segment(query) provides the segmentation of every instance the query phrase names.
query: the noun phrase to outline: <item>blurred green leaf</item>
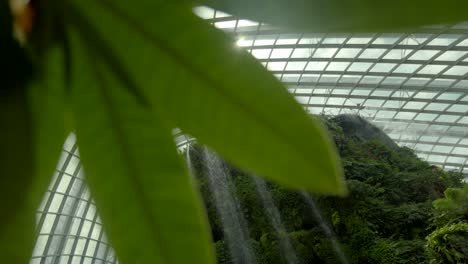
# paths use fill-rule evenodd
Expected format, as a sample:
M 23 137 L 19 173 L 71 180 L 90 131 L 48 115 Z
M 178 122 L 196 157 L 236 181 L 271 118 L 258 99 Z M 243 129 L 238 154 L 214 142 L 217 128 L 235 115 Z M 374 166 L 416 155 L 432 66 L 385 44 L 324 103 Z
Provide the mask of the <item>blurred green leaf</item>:
M 150 109 L 142 105 L 125 89 L 121 80 L 103 59 L 102 54 L 92 51 L 75 34 L 72 39 L 72 102 L 78 143 L 87 181 L 89 185 L 106 230 L 119 258 L 122 263 L 214 263 L 214 257 L 210 245 L 210 239 L 204 212 L 200 206 L 199 197 L 194 191 L 186 169 L 176 151 L 171 132 Z
M 3 213 L 0 222 L 0 259 L 5 263 L 25 263 L 29 262 L 34 243 L 34 233 L 36 211 L 51 177 L 63 140 L 59 135 L 61 120 L 54 117 L 60 116 L 64 112 L 56 106 L 63 104 L 63 97 L 57 96 L 56 91 L 64 87 L 54 78 L 61 78 L 60 63 L 55 56 L 48 57 L 42 66 L 40 74 L 33 76 L 33 69 L 32 64 L 25 51 L 13 38 L 12 31 L 12 22 L 7 1 L 1 1 L 0 6 L 0 43 L 2 82 L 0 91 L 0 209 Z
M 286 185 L 317 191 L 341 194 L 345 192 L 341 169 L 333 145 L 321 125 L 307 114 L 286 90 L 283 85 L 249 54 L 237 48 L 227 36 L 192 14 L 189 6 L 157 1 L 141 1 L 136 5 L 124 0 L 81 1 L 72 1 L 101 38 L 91 37 L 93 48 L 101 52 L 112 52 L 125 67 L 128 75 L 146 95 L 154 108 L 174 126 L 178 126 L 204 143 L 210 145 L 222 155 L 238 164 Z M 90 33 L 81 22 L 80 27 L 84 35 Z
M 444 1 L 430 0 L 354 0 L 348 1 L 336 0 L 209 0 L 195 0 L 195 4 L 208 6 L 243 18 L 299 30 L 309 30 L 315 32 L 364 32 L 401 31 L 425 25 L 446 24 L 460 22 L 468 19 L 468 13 L 464 10 L 468 9 L 468 2 L 463 0 L 448 0 Z
M 32 129 L 32 122 L 25 87 L 8 87 L 14 90 L 0 96 L 0 189 L 0 209 L 3 212 L 0 221 L 0 258 L 7 263 L 26 263 L 31 252 L 33 243 L 35 210 L 28 211 L 29 207 L 28 200 L 29 191 L 31 187 L 33 178 L 34 151 Z
M 4 213 L 0 222 L 0 259 L 6 263 L 27 263 L 30 259 L 34 243 L 35 234 L 34 230 L 35 224 L 36 211 L 42 199 L 55 168 L 64 139 L 64 130 L 63 65 L 60 49 L 56 48 L 51 50 L 44 59 L 43 63 L 29 83 L 26 83 L 27 77 L 23 77 L 18 80 L 25 85 L 17 85 L 5 91 L 6 95 L 1 96 L 0 108 L 0 119 L 1 125 L 0 136 L 1 140 L 0 165 L 1 170 L 0 185 L 0 208 Z

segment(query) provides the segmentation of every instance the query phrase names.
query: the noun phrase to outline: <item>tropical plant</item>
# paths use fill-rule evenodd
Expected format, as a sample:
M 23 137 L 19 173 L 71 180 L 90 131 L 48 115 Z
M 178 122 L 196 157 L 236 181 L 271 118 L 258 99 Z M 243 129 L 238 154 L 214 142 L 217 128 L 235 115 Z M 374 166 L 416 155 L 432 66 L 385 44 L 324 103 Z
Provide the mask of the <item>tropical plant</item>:
M 468 223 L 458 223 L 456 224 L 448 225 L 438 229 L 432 233 L 427 237 L 427 247 L 433 259 L 432 259 L 431 263 L 468 263 Z
M 0 1 L 0 43 L 2 79 L 0 113 L 1 162 L 0 207 L 4 213 L 0 221 L 0 259 L 6 263 L 27 263 L 32 248 L 35 211 L 49 181 L 65 136 L 72 130 L 76 133 L 87 180 L 111 242 L 123 263 L 214 263 L 203 213 L 184 166 L 177 154 L 172 140 L 171 128 L 179 127 L 216 149 L 222 155 L 240 165 L 285 185 L 338 194 L 346 193 L 341 176 L 341 169 L 332 145 L 320 125 L 304 112 L 278 81 L 246 52 L 233 48 L 229 38 L 192 14 L 191 9 L 196 4 L 206 4 L 236 14 L 276 24 L 325 31 L 348 30 L 352 31 L 391 30 L 433 23 L 457 22 L 466 18 L 465 9 L 468 4 L 462 1 L 448 0 L 441 9 L 439 1 L 386 2 L 369 0 L 348 2 L 348 6 L 339 1 L 284 1 L 219 1 L 207 2 L 147 0 L 135 2 L 123 0 L 42 0 L 18 1 Z M 187 249 L 183 255 L 179 253 L 181 247 Z M 398 20 L 394 20 L 395 13 L 399 13 Z
M 462 221 L 468 222 L 468 184 L 465 183 L 463 188 L 449 188 L 444 192 L 445 198 L 438 199 L 433 202 L 434 208 L 434 212 L 432 220 L 436 226 L 441 227 L 450 224 Z

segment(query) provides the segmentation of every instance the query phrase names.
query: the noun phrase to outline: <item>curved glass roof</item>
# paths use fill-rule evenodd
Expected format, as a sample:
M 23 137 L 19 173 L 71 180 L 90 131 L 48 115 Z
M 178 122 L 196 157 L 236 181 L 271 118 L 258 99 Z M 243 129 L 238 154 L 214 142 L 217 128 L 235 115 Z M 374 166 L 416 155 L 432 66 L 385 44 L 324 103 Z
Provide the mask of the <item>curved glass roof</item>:
M 115 257 L 103 231 L 101 222 L 96 212 L 96 208 L 83 181 L 83 173 L 79 159 L 78 151 L 73 134 L 66 141 L 52 181 L 41 205 L 38 210 L 37 220 L 38 230 L 36 245 L 30 263 L 115 263 Z
M 215 26 L 233 35 L 239 47 L 246 49 L 283 82 L 309 113 L 332 115 L 348 113 L 358 114 L 380 127 L 400 145 L 404 145 L 416 150 L 420 157 L 447 170 L 461 170 L 468 175 L 468 90 L 468 22 L 451 25 L 425 27 L 409 33 L 379 33 L 357 34 L 344 33 L 338 34 L 302 33 L 279 29 L 271 26 L 243 19 L 238 19 L 227 14 L 204 7 L 199 7 L 194 11 L 201 17 L 208 20 Z
M 336 34 L 303 33 L 283 30 L 271 26 L 233 17 L 201 6 L 195 10 L 197 14 L 234 37 L 233 46 L 246 49 L 283 82 L 308 112 L 316 114 L 335 115 L 345 113 L 358 114 L 381 128 L 399 144 L 415 149 L 420 157 L 447 170 L 458 170 L 468 175 L 468 22 L 454 25 L 426 27 L 412 33 Z M 103 232 L 101 222 L 84 181 L 74 136 L 70 135 L 66 142 L 52 182 L 37 215 L 38 234 L 36 246 L 30 263 L 82 263 L 119 263 Z M 176 140 L 181 148 L 188 139 L 176 131 Z

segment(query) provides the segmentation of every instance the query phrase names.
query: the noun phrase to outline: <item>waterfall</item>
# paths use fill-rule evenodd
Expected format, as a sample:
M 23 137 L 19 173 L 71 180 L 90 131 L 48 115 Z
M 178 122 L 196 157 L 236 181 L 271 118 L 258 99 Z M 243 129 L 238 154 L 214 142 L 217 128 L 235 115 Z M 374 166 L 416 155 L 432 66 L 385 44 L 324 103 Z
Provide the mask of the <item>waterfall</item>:
M 194 175 L 195 177 L 194 170 L 191 159 L 190 154 L 191 150 L 190 149 L 191 145 L 189 144 L 187 144 L 186 151 L 186 159 L 188 171 L 190 178 L 193 180 Z
M 248 228 L 247 223 L 240 208 L 240 204 L 233 194 L 231 190 L 233 186 L 229 174 L 220 158 L 206 147 L 204 149 L 204 158 L 208 173 L 209 184 L 215 200 L 215 205 L 221 221 L 225 238 L 230 256 L 234 264 L 251 264 L 256 263 L 256 258 L 250 245 Z
M 262 203 L 266 211 L 268 219 L 270 220 L 271 224 L 276 232 L 279 242 L 281 254 L 287 264 L 294 264 L 298 263 L 298 259 L 295 251 L 292 245 L 282 221 L 280 213 L 274 202 L 270 192 L 267 188 L 265 181 L 261 178 L 254 176 L 254 181 Z
M 316 221 L 319 225 L 323 232 L 330 242 L 333 250 L 336 256 L 340 263 L 345 264 L 349 263 L 337 239 L 335 234 L 323 218 L 321 212 L 310 195 L 303 191 L 301 193 L 305 201 L 312 211 Z

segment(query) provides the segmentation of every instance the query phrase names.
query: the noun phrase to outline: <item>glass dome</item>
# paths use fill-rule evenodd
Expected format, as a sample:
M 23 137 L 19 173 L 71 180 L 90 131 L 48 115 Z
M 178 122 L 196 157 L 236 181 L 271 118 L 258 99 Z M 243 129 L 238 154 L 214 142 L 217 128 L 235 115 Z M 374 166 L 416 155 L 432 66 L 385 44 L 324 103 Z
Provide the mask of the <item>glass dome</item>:
M 414 149 L 419 157 L 446 170 L 456 170 L 468 175 L 468 23 L 427 27 L 408 33 L 331 34 L 303 33 L 283 30 L 267 25 L 243 19 L 238 19 L 227 14 L 203 7 L 195 9 L 196 14 L 234 37 L 233 47 L 246 49 L 287 86 L 289 90 L 309 113 L 335 115 L 349 113 L 359 115 L 381 128 L 398 144 Z M 30 263 L 119 263 L 102 230 L 102 225 L 84 180 L 75 139 L 72 134 L 66 141 L 52 182 L 37 213 L 38 234 L 36 246 Z M 188 138 L 175 131 L 178 147 L 183 147 Z

